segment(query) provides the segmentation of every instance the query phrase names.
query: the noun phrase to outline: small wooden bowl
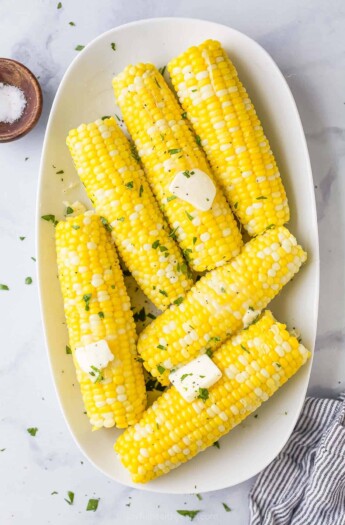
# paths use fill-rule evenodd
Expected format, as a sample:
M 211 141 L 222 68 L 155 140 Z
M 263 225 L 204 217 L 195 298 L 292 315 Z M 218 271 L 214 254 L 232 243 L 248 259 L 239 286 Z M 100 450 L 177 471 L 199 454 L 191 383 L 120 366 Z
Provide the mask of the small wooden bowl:
M 38 121 L 41 115 L 43 102 L 41 88 L 38 81 L 31 71 L 22 64 L 14 60 L 4 58 L 0 58 L 0 83 L 16 86 L 22 90 L 26 99 L 26 104 L 22 116 L 16 121 L 12 123 L 8 123 L 0 122 L 0 143 L 12 141 L 18 139 L 31 131 Z

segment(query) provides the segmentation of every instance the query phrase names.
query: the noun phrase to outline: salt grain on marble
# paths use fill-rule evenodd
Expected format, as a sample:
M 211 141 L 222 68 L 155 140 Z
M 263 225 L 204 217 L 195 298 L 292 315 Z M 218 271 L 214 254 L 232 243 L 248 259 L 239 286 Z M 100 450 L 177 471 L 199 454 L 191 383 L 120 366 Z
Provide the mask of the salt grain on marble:
M 22 115 L 27 102 L 22 90 L 12 85 L 0 83 L 0 122 L 7 123 L 11 124 L 20 119 Z

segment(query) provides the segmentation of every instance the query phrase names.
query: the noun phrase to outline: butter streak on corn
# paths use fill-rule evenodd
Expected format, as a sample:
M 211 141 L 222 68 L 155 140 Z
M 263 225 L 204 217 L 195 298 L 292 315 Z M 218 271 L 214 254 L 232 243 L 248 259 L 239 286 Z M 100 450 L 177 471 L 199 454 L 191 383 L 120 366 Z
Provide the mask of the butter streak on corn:
M 115 95 L 124 117 L 125 122 L 134 140 L 145 169 L 151 187 L 171 227 L 176 234 L 177 239 L 192 268 L 196 271 L 208 270 L 226 263 L 239 253 L 242 243 L 241 237 L 229 206 L 219 186 L 212 206 L 208 211 L 200 211 L 191 204 L 173 195 L 168 188 L 177 173 L 190 173 L 197 169 L 205 173 L 214 180 L 206 159 L 195 138 L 182 114 L 182 110 L 162 76 L 152 64 L 138 64 L 134 66 L 129 66 L 113 80 Z
M 130 472 L 134 482 L 145 483 L 177 467 L 210 446 L 242 421 L 280 388 L 288 379 L 294 375 L 310 356 L 310 352 L 297 341 L 286 329 L 285 325 L 278 323 L 269 311 L 265 311 L 260 320 L 225 343 L 214 353 L 213 360 L 222 372 L 222 378 L 209 389 L 207 399 L 190 402 L 184 400 L 174 387 L 169 388 L 144 414 L 139 423 L 125 431 L 118 439 L 115 445 L 115 449 L 124 465 Z
M 129 299 L 115 250 L 110 237 L 99 218 L 90 211 L 84 214 L 59 222 L 56 228 L 56 244 L 58 269 L 64 304 L 65 313 L 69 334 L 69 341 L 85 407 L 87 414 L 94 429 L 116 426 L 122 429 L 138 421 L 146 405 L 146 394 L 142 366 L 136 359 L 136 332 Z M 102 370 L 96 370 L 97 382 L 91 381 L 89 374 L 81 369 L 75 356 L 75 349 L 98 342 L 105 339 L 115 358 Z
M 198 46 L 192 47 L 169 63 L 168 68 L 171 78 L 179 99 L 201 141 L 217 180 L 222 187 L 235 213 L 250 235 L 256 235 L 263 232 L 266 227 L 272 224 L 282 225 L 289 221 L 289 210 L 285 192 L 274 156 L 253 105 L 246 90 L 240 81 L 235 67 L 217 41 L 208 40 Z
M 264 234 L 252 239 L 244 247 L 240 255 L 227 265 L 209 272 L 196 283 L 179 306 L 173 305 L 152 323 L 141 333 L 138 343 L 138 351 L 143 359 L 145 368 L 164 385 L 169 384 L 168 374 L 171 370 L 186 363 L 205 352 L 211 353 L 215 349 L 230 335 L 253 322 L 258 315 L 279 292 L 288 281 L 295 275 L 306 258 L 306 254 L 291 233 L 284 226 L 267 230 Z
M 112 235 L 121 256 L 134 277 L 144 292 L 159 309 L 163 310 L 176 300 L 184 296 L 193 283 L 187 272 L 186 264 L 178 247 L 171 235 L 168 227 L 160 211 L 128 140 L 113 118 L 110 118 L 83 125 L 69 132 L 67 142 L 79 175 L 98 214 L 107 220 L 112 231 Z

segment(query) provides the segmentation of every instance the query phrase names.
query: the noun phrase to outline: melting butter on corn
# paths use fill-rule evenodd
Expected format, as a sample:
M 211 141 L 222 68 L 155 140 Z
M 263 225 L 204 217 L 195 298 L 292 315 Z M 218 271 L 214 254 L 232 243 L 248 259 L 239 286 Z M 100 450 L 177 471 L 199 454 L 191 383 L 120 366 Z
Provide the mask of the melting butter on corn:
M 203 389 L 207 389 L 216 383 L 221 378 L 222 373 L 218 367 L 213 362 L 208 355 L 204 354 L 169 374 L 169 379 L 173 385 L 185 400 L 190 402 L 201 396 Z

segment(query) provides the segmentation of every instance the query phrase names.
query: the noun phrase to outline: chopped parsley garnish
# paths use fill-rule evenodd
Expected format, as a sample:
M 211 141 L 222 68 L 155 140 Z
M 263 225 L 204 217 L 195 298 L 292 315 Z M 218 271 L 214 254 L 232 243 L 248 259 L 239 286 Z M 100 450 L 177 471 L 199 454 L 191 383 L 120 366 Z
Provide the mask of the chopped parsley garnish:
M 56 491 L 54 491 L 50 494 L 52 495 L 56 495 L 59 493 Z
M 58 223 L 58 222 L 53 214 L 47 214 L 49 215 L 45 215 L 41 216 L 42 219 L 48 222 L 52 222 L 54 225 L 55 227 Z
M 174 195 L 170 195 L 172 196 L 167 197 L 167 202 L 171 202 L 171 201 L 176 199 L 177 197 Z
M 64 174 L 64 170 L 60 170 L 55 173 L 59 175 L 61 174 Z
M 116 43 L 112 42 L 111 45 L 111 49 L 114 51 L 116 51 Z
M 76 224 L 73 224 L 72 227 L 75 231 L 76 230 L 80 229 L 80 226 Z
M 140 311 L 135 313 L 134 314 L 134 321 L 137 322 L 139 321 L 144 322 L 146 319 L 146 314 L 145 309 L 143 306 Z
M 9 287 L 8 286 L 4 284 L 0 284 L 0 290 L 8 291 L 9 289 Z
M 72 352 L 70 346 L 66 345 L 65 352 L 66 350 L 66 354 L 72 354 Z
M 268 230 L 272 229 L 277 225 L 273 224 L 268 225 L 265 229 L 264 232 Z
M 191 252 L 192 254 L 192 250 L 190 248 L 186 248 L 188 249 L 183 250 L 183 254 L 185 258 L 188 261 L 186 262 L 190 262 L 191 259 L 190 254 Z
M 29 160 L 29 157 L 25 157 L 24 161 L 25 159 L 25 161 Z
M 207 348 L 205 354 L 209 357 L 211 358 L 213 354 L 213 352 L 211 348 Z
M 209 397 L 209 392 L 207 388 L 199 388 L 198 391 L 198 398 L 202 399 L 205 402 Z
M 168 295 L 166 291 L 165 290 L 161 290 L 160 288 L 159 293 L 160 293 L 164 296 L 168 297 Z
M 196 517 L 199 512 L 202 512 L 199 510 L 177 510 L 177 513 L 185 517 L 189 517 L 192 522 L 195 517 Z
M 187 112 L 183 112 L 181 115 L 182 119 L 187 119 Z
M 173 305 L 174 304 L 178 306 L 183 302 L 183 297 L 178 297 L 177 299 L 173 301 Z
M 66 211 L 66 215 L 70 215 L 71 214 L 74 212 L 73 208 L 69 206 L 67 206 Z
M 201 139 L 199 135 L 196 135 L 196 143 L 199 145 L 197 146 L 201 146 Z
M 163 252 L 167 251 L 168 250 L 167 247 L 166 247 L 162 245 L 160 245 L 159 248 L 160 251 Z
M 212 446 L 216 447 L 216 448 L 220 449 L 220 446 L 219 441 L 215 441 Z
M 75 48 L 76 51 L 81 51 L 86 47 L 83 45 L 77 45 Z
M 160 344 L 156 347 L 161 350 L 166 350 L 166 346 Z
M 166 69 L 166 65 L 164 65 L 164 66 L 158 69 L 158 70 L 161 74 L 163 77 Z
M 257 200 L 265 200 L 268 198 L 265 196 L 260 196 L 255 199 Z
M 234 205 L 234 209 L 237 209 L 238 207 L 238 202 L 235 202 Z
M 123 222 L 124 222 L 125 218 L 124 217 L 120 217 L 116 219 L 118 220 L 116 221 Z
M 226 289 L 223 287 L 220 288 L 220 289 L 222 293 L 226 293 Z
M 6 449 L 7 448 L 2 448 L 1 450 L 0 448 L 0 452 L 4 452 Z
M 101 119 L 102 121 L 111 117 L 109 115 L 105 115 L 101 117 Z
M 174 240 L 178 239 L 177 238 L 176 234 L 177 230 L 180 227 L 178 226 L 172 230 L 169 234 L 169 238 L 170 237 Z
M 156 317 L 154 314 L 150 313 L 149 314 L 148 312 L 147 317 L 153 320 L 157 318 Z
M 154 79 L 156 84 L 158 87 L 159 89 L 161 87 L 156 78 Z
M 230 512 L 232 510 L 227 504 L 223 502 L 222 504 L 226 512 Z
M 25 240 L 26 237 L 25 236 L 21 236 L 19 238 L 21 241 Z
M 98 316 L 102 319 L 104 319 L 104 312 L 100 311 L 99 313 L 98 311 Z
M 89 499 L 86 509 L 88 511 L 96 511 L 98 507 L 99 499 Z
M 202 494 L 196 493 L 195 496 L 199 499 L 197 500 L 202 500 L 203 499 L 201 495 Z
M 191 221 L 193 221 L 194 217 L 186 211 L 185 211 L 187 218 Z
M 125 187 L 128 189 L 133 189 L 133 181 L 131 181 L 127 183 L 126 182 Z
M 143 185 L 140 185 L 139 192 L 139 197 L 141 197 L 143 193 L 144 190 Z
M 31 259 L 35 262 L 36 262 L 36 258 L 35 257 L 31 257 Z
M 211 337 L 209 341 L 209 342 L 213 341 L 218 342 L 221 340 L 220 337 L 216 336 L 215 337 Z
M 181 382 L 187 377 L 192 375 L 192 373 L 186 373 L 182 375 L 180 381 L 181 379 Z
M 254 308 L 251 306 L 250 306 L 248 308 L 250 311 L 254 311 Z
M 83 300 L 85 303 L 85 310 L 87 311 L 91 310 L 90 309 L 89 303 L 92 296 L 92 294 L 86 294 L 83 296 Z
M 61 9 L 62 8 L 62 4 L 60 1 L 57 5 L 57 9 Z
M 165 371 L 166 370 L 165 367 L 161 366 L 163 365 L 159 365 L 158 364 L 157 369 L 160 374 L 163 374 Z
M 67 494 L 68 495 L 68 499 L 64 498 L 65 500 L 69 505 L 73 505 L 74 499 L 74 493 L 72 491 L 68 491 Z
M 112 227 L 106 218 L 102 217 L 100 217 L 100 219 L 102 223 L 105 227 L 107 231 L 111 232 L 113 228 Z
M 159 247 L 160 243 L 160 242 L 161 241 L 157 240 L 152 243 L 152 247 L 153 249 L 157 249 Z
M 279 368 L 281 368 L 281 364 L 277 362 L 273 364 L 275 364 L 275 366 L 277 366 Z
M 248 353 L 250 353 L 248 349 L 242 344 L 240 345 L 243 350 Z
M 38 431 L 38 428 L 36 427 L 31 427 L 27 429 L 27 431 L 31 436 L 35 437 Z
M 100 382 L 105 378 L 103 376 L 100 369 L 92 365 L 91 366 L 92 371 L 88 373 L 92 376 L 95 377 L 96 377 L 95 382 L 95 383 Z
M 130 144 L 130 148 L 131 156 L 138 162 L 140 162 L 140 157 L 136 148 L 135 144 L 132 141 Z
M 29 285 L 33 283 L 31 282 L 33 282 L 31 277 L 26 277 L 25 282 L 25 284 Z
M 183 173 L 183 174 L 186 178 L 190 178 L 192 174 L 193 174 L 195 173 L 188 171 L 190 170 L 185 170 Z
M 181 152 L 183 150 L 180 148 L 174 148 L 176 149 L 172 149 L 168 150 L 168 153 L 171 154 L 177 154 Z
M 72 21 L 70 21 L 69 24 L 71 26 L 76 26 L 76 24 Z
M 193 237 L 193 244 L 194 246 L 197 240 L 197 237 Z

